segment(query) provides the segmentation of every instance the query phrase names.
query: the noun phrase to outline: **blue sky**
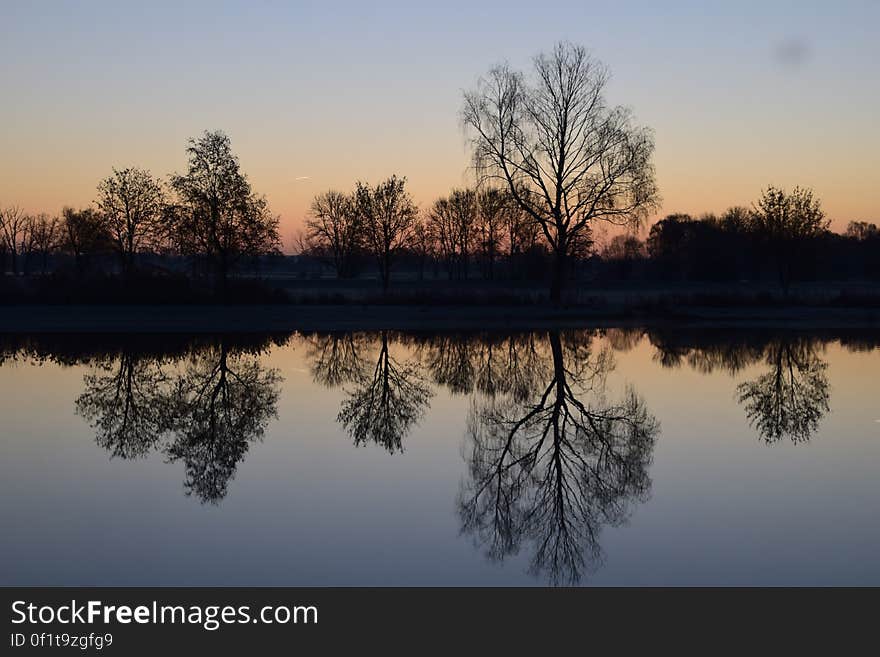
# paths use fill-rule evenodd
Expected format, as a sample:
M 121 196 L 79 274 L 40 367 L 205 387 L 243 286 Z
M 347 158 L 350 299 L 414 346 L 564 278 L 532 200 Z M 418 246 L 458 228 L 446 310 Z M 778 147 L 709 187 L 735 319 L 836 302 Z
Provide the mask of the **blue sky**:
M 207 129 L 225 129 L 253 181 L 293 230 L 315 192 L 397 173 L 405 175 L 421 204 L 468 180 L 468 158 L 458 119 L 462 91 L 499 60 L 527 68 L 531 56 L 564 38 L 588 46 L 613 72 L 610 101 L 631 106 L 639 120 L 655 129 L 657 176 L 666 212 L 714 210 L 751 202 L 766 184 L 813 186 L 836 223 L 856 219 L 880 220 L 880 139 L 875 125 L 880 108 L 879 2 L 620 2 L 464 3 L 150 2 L 0 2 L 3 101 L 0 105 L 0 203 L 53 212 L 65 203 L 88 204 L 96 184 L 113 166 L 142 165 L 162 175 L 183 167 L 185 139 Z

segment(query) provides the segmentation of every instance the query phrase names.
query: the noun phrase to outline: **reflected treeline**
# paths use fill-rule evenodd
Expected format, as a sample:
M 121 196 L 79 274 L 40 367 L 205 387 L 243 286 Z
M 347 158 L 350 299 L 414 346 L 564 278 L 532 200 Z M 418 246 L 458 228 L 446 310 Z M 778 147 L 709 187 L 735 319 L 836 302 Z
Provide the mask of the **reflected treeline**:
M 270 420 L 275 417 L 281 379 L 277 371 L 262 365 L 258 356 L 272 344 L 282 344 L 287 338 L 266 336 L 202 337 L 164 336 L 40 336 L 25 338 L 7 338 L 0 352 L 9 358 L 73 365 L 91 365 L 95 371 L 84 376 L 84 390 L 76 400 L 76 412 L 90 423 L 96 433 L 96 442 L 115 458 L 134 459 L 159 451 L 170 462 L 184 463 L 186 492 L 214 505 L 225 497 L 229 483 L 252 442 L 261 438 Z
M 635 391 L 628 388 L 618 401 L 606 397 L 606 376 L 615 366 L 610 348 L 596 349 L 593 331 L 513 334 L 403 335 L 384 332 L 376 336 L 339 334 L 309 336 L 308 355 L 315 381 L 328 386 L 341 386 L 347 391 L 338 417 L 356 443 L 372 441 L 394 451 L 401 449 L 404 436 L 428 404 L 429 382 L 455 393 L 471 395 L 465 450 L 468 473 L 457 502 L 463 532 L 472 536 L 492 560 L 502 560 L 526 548 L 531 552 L 531 571 L 556 583 L 575 583 L 601 562 L 600 528 L 625 522 L 633 503 L 647 498 L 651 484 L 647 472 L 659 426 Z M 410 357 L 402 362 L 391 355 L 391 343 L 398 343 Z
M 768 442 L 810 440 L 830 406 L 830 390 L 824 353 L 825 344 L 834 339 L 850 350 L 864 351 L 880 347 L 880 334 L 870 331 L 796 333 L 792 332 L 678 329 L 609 329 L 510 333 L 406 334 L 393 332 L 312 334 L 299 339 L 315 383 L 344 391 L 336 419 L 355 445 L 374 444 L 394 454 L 404 449 L 407 437 L 427 411 L 436 388 L 470 397 L 463 452 L 467 470 L 456 501 L 461 527 L 493 561 L 522 552 L 528 555 L 531 571 L 553 583 L 576 583 L 602 563 L 601 528 L 624 523 L 635 504 L 649 497 L 651 483 L 648 472 L 659 424 L 632 386 L 611 393 L 606 379 L 615 366 L 614 354 L 647 347 L 662 367 L 688 367 L 705 374 L 720 372 L 743 378 L 735 394 L 753 428 Z M 290 335 L 217 337 L 157 336 L 45 336 L 0 336 L 0 362 L 19 360 L 90 366 L 75 410 L 93 426 L 98 444 L 115 458 L 132 459 L 156 453 L 185 467 L 185 491 L 206 503 L 222 501 L 237 467 L 276 414 L 281 378 L 278 371 L 264 365 L 261 356 L 271 345 L 286 344 Z
M 527 399 L 546 377 L 550 369 L 543 337 L 533 332 L 509 335 L 489 334 L 417 335 L 405 339 L 414 349 L 431 379 L 435 384 L 446 387 L 454 394 L 469 394 L 476 392 L 489 396 L 510 395 L 519 401 Z
M 801 443 L 809 441 L 830 408 L 830 385 L 827 375 L 827 363 L 823 358 L 826 344 L 835 339 L 845 348 L 854 351 L 868 351 L 880 347 L 880 335 L 872 330 L 829 331 L 813 331 L 809 335 L 795 332 L 765 331 L 680 331 L 653 330 L 646 333 L 655 350 L 654 359 L 665 367 L 678 367 L 684 364 L 702 373 L 709 374 L 719 371 L 738 376 L 747 368 L 757 366 L 765 368 L 758 376 L 742 382 L 737 386 L 737 400 L 743 407 L 750 424 L 768 444 L 786 441 Z

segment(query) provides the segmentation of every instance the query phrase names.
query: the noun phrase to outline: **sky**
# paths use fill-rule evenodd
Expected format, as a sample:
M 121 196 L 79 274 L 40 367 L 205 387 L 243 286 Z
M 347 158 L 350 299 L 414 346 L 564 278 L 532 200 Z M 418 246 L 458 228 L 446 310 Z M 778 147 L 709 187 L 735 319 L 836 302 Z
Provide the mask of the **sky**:
M 638 121 L 655 131 L 655 164 L 662 203 L 653 220 L 672 212 L 720 212 L 732 205 L 750 205 L 767 185 L 812 187 L 838 231 L 851 220 L 880 221 L 880 77 L 879 0 L 831 2 L 530 2 L 179 2 L 0 1 L 0 206 L 17 205 L 30 212 L 59 212 L 64 205 L 85 206 L 94 200 L 96 184 L 116 167 L 138 166 L 164 178 L 186 167 L 185 141 L 207 130 L 225 130 L 253 186 L 282 218 L 282 236 L 289 247 L 314 195 L 330 188 L 348 190 L 359 180 L 373 183 L 394 173 L 406 176 L 415 199 L 423 208 L 453 187 L 471 184 L 470 157 L 459 118 L 463 92 L 495 64 L 505 61 L 525 70 L 534 55 L 565 39 L 586 46 L 612 70 L 608 101 L 631 107 Z

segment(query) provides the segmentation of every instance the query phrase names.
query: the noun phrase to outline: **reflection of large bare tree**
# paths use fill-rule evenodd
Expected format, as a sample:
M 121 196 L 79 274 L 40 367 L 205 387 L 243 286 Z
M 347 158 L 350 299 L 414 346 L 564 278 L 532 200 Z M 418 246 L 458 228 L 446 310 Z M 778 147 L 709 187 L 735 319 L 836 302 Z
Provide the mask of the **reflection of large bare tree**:
M 766 442 L 773 443 L 787 437 L 794 443 L 807 442 L 816 430 L 821 419 L 829 411 L 830 386 L 826 375 L 827 363 L 818 357 L 815 343 L 807 340 L 781 340 L 770 343 L 765 350 L 765 361 L 769 367 L 768 371 L 753 380 L 740 384 L 737 389 L 740 401 L 744 406 L 751 425 L 757 429 Z
M 90 374 L 85 376 L 85 390 L 76 401 L 77 412 L 91 423 L 96 432 L 96 440 L 99 445 L 111 452 L 112 456 L 128 459 L 146 456 L 154 448 L 168 427 L 169 412 L 168 379 L 162 367 L 161 359 L 136 354 L 130 350 L 124 350 L 117 359 L 108 359 L 102 366 L 103 374 Z
M 618 525 L 627 518 L 631 501 L 646 499 L 651 484 L 647 472 L 659 426 L 631 388 L 618 403 L 610 403 L 604 398 L 605 375 L 613 365 L 608 351 L 590 354 L 590 340 L 579 334 L 551 332 L 548 337 L 552 367 L 548 381 L 528 400 L 489 398 L 473 405 L 467 428 L 471 443 L 468 459 L 468 477 L 458 500 L 463 530 L 474 535 L 492 559 L 502 559 L 528 544 L 532 551 L 531 572 L 547 574 L 552 583 L 575 583 L 600 561 L 599 532 L 604 524 Z
M 276 371 L 264 368 L 256 356 L 230 347 L 222 341 L 194 348 L 183 367 L 170 367 L 161 356 L 142 356 L 126 350 L 103 366 L 106 373 L 85 375 L 85 390 L 76 401 L 77 410 L 97 430 L 96 441 L 114 456 L 128 458 L 144 456 L 154 449 L 162 452 L 169 461 L 182 461 L 185 465 L 187 494 L 194 494 L 203 502 L 217 503 L 226 495 L 228 484 L 251 443 L 261 437 L 270 419 L 275 416 L 280 378 Z
M 337 419 L 347 430 L 357 445 L 370 441 L 383 446 L 390 452 L 402 450 L 402 439 L 423 414 L 432 393 L 422 377 L 417 362 L 400 362 L 389 353 L 388 333 L 383 332 L 379 340 L 380 348 L 372 375 L 368 374 L 359 381 L 343 403 Z

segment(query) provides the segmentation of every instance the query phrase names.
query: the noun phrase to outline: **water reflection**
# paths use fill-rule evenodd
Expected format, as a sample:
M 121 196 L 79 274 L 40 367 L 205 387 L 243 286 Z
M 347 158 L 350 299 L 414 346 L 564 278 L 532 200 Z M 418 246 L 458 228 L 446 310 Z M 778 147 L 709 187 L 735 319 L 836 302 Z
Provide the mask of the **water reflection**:
M 195 495 L 200 501 L 217 504 L 226 496 L 229 483 L 252 442 L 261 439 L 270 420 L 275 417 L 281 379 L 277 370 L 263 366 L 257 356 L 263 347 L 235 345 L 227 338 L 199 345 L 185 356 L 149 356 L 124 346 L 118 355 L 105 357 L 96 365 L 101 372 L 84 375 L 85 390 L 76 401 L 76 410 L 96 431 L 96 442 L 114 457 L 129 459 L 143 457 L 155 451 L 161 452 L 169 462 L 182 461 L 186 472 L 184 487 L 187 495 Z
M 540 351 L 541 336 L 534 333 L 508 335 L 489 334 L 481 335 L 450 335 L 416 336 L 412 341 L 416 348 L 420 358 L 435 384 L 448 388 L 454 394 L 470 394 L 475 391 L 487 395 L 512 395 L 516 400 L 521 401 L 528 398 L 546 377 L 548 370 L 548 359 Z
M 768 369 L 757 377 L 737 384 L 736 399 L 743 407 L 749 423 L 768 444 L 786 440 L 796 443 L 807 443 L 817 430 L 822 419 L 830 409 L 830 387 L 826 372 L 828 364 L 821 356 L 825 342 L 819 337 L 785 333 L 749 332 L 704 334 L 700 336 L 653 332 L 649 336 L 656 349 L 655 360 L 665 367 L 678 367 L 684 363 L 706 375 L 720 370 L 736 376 L 748 367 L 762 363 Z M 867 349 L 877 342 L 855 333 L 842 341 L 853 349 Z
M 138 354 L 130 349 L 125 349 L 117 358 L 107 357 L 98 366 L 102 373 L 87 374 L 84 378 L 85 390 L 76 401 L 76 412 L 86 419 L 96 431 L 96 442 L 115 457 L 126 459 L 144 457 L 154 449 L 161 437 L 169 429 L 170 407 L 170 378 L 162 366 L 162 359 Z
M 391 453 L 403 450 L 404 437 L 425 413 L 432 393 L 417 359 L 399 360 L 392 355 L 389 348 L 390 335 L 384 330 L 372 341 L 368 336 L 357 334 L 312 335 L 307 342 L 313 380 L 329 388 L 343 386 L 347 395 L 336 418 L 357 445 L 372 443 L 382 446 Z M 366 354 L 375 350 L 376 354 L 371 361 Z
M 204 502 L 217 503 L 226 496 L 228 485 L 251 443 L 261 438 L 268 423 L 276 414 L 280 377 L 276 370 L 263 367 L 255 356 L 232 351 L 222 339 L 219 344 L 201 350 L 191 356 L 184 371 L 171 386 L 171 396 L 167 406 L 172 437 L 166 446 L 165 453 L 170 461 L 181 461 L 185 464 L 187 494 L 194 494 Z
M 473 535 L 491 560 L 501 560 L 527 545 L 531 553 L 530 570 L 537 575 L 546 575 L 551 583 L 576 583 L 602 560 L 598 536 L 603 525 L 618 525 L 626 519 L 632 502 L 647 498 L 651 484 L 647 471 L 659 425 L 632 388 L 619 401 L 611 402 L 605 398 L 605 377 L 614 364 L 610 349 L 593 354 L 588 334 L 550 332 L 547 337 L 552 364 L 549 375 L 529 399 L 491 395 L 473 403 L 468 422 L 468 474 L 458 504 L 463 530 Z
M 371 373 L 365 373 L 352 382 L 355 386 L 348 391 L 337 419 L 349 433 L 356 445 L 372 442 L 383 447 L 391 453 L 402 450 L 403 438 L 426 411 L 432 392 L 422 375 L 418 362 L 414 359 L 400 362 L 390 354 L 388 332 L 381 332 L 379 339 L 379 350 Z
M 817 429 L 821 419 L 829 410 L 830 391 L 826 372 L 828 363 L 819 358 L 817 346 L 801 339 L 774 341 L 766 346 L 764 357 L 769 370 L 755 379 L 740 384 L 737 389 L 740 403 L 744 406 L 751 425 L 757 429 L 766 442 L 773 443 L 788 437 L 794 444 L 808 441 Z
M 527 556 L 530 571 L 544 581 L 560 585 L 580 582 L 604 560 L 600 537 L 603 527 L 621 525 L 651 493 L 649 469 L 660 428 L 646 401 L 637 393 L 638 377 L 613 390 L 608 381 L 618 355 L 642 347 L 653 350 L 653 360 L 665 368 L 688 368 L 705 375 L 720 373 L 732 377 L 733 396 L 743 409 L 743 421 L 768 443 L 805 443 L 815 435 L 832 402 L 823 345 L 833 339 L 851 350 L 871 350 L 880 344 L 874 331 L 799 334 L 768 331 L 709 331 L 678 329 L 618 329 L 479 334 L 330 333 L 305 336 L 75 336 L 0 336 L 0 364 L 10 359 L 86 366 L 82 390 L 74 402 L 76 412 L 94 429 L 96 443 L 114 459 L 139 459 L 154 453 L 185 468 L 184 491 L 204 503 L 218 504 L 226 497 L 238 466 L 276 417 L 283 378 L 266 354 L 274 344 L 302 348 L 314 383 L 344 392 L 335 421 L 354 445 L 372 445 L 399 454 L 439 390 L 469 397 L 462 463 L 463 478 L 455 503 L 458 526 L 491 561 L 503 561 L 518 553 Z M 296 439 L 298 418 L 285 418 L 287 432 Z

